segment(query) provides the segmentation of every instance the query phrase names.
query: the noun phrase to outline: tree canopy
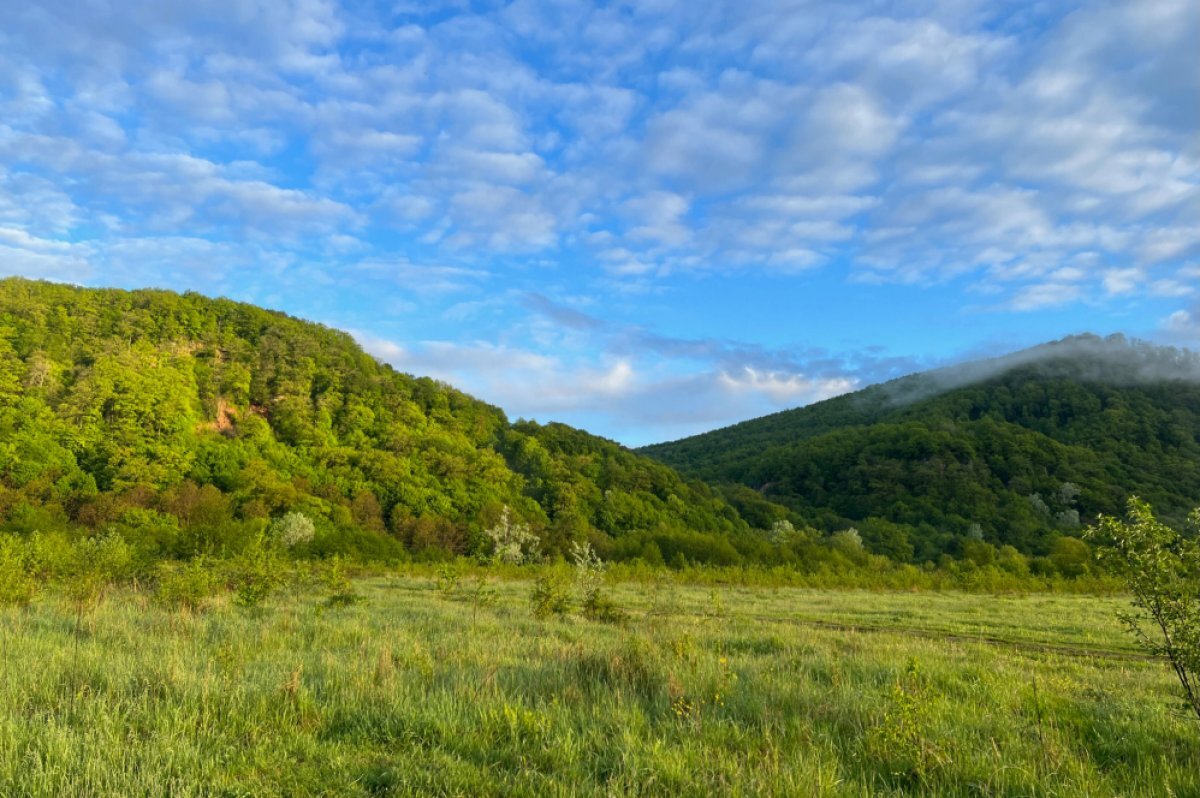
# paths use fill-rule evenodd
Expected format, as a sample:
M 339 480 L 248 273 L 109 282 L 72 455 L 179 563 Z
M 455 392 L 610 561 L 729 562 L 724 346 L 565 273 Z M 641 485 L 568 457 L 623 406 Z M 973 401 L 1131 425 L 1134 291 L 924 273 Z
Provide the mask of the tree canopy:
M 303 544 L 315 550 L 385 557 L 471 553 L 486 542 L 484 532 L 506 513 L 538 534 L 547 555 L 566 554 L 572 542 L 589 540 L 604 552 L 625 535 L 695 535 L 715 546 L 750 529 L 734 508 L 702 483 L 686 483 L 674 470 L 613 443 L 559 424 L 511 423 L 502 411 L 439 382 L 402 374 L 368 356 L 346 333 L 245 304 L 188 293 L 86 289 L 14 278 L 0 281 L 0 524 L 8 533 L 116 529 L 149 552 L 176 557 L 235 549 L 271 521 L 295 512 L 316 521 L 316 535 Z
M 737 505 L 747 486 L 764 499 L 783 504 L 809 523 L 825 528 L 858 525 L 868 546 L 926 560 L 946 551 L 963 554 L 965 541 L 975 538 L 1035 555 L 1051 555 L 1062 536 L 1072 537 L 1098 515 L 1119 513 L 1128 495 L 1135 493 L 1154 503 L 1165 518 L 1179 521 L 1200 499 L 1200 357 L 1186 351 L 1131 342 L 1119 337 L 1080 336 L 998 359 L 908 377 L 827 401 L 641 451 L 679 469 L 684 475 L 728 486 L 723 492 Z

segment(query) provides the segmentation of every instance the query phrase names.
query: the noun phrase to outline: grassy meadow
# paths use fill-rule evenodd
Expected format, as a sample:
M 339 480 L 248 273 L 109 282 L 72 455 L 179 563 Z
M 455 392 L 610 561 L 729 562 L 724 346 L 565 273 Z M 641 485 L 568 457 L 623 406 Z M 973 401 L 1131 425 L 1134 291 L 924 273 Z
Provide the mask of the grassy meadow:
M 26 609 L 0 609 L 0 796 L 578 795 L 997 796 L 1200 796 L 1200 728 L 1180 712 L 1168 668 L 1137 653 L 1114 618 L 1120 598 L 1048 595 L 1006 596 L 677 585 L 668 580 L 610 585 L 607 593 L 628 616 L 623 623 L 598 623 L 573 615 L 539 620 L 530 612 L 531 581 L 461 581 L 454 585 L 414 574 L 359 579 L 360 603 L 328 607 L 319 596 L 279 594 L 251 611 L 220 597 L 203 612 L 170 611 L 134 589 L 115 592 L 76 629 L 72 608 L 50 594 Z

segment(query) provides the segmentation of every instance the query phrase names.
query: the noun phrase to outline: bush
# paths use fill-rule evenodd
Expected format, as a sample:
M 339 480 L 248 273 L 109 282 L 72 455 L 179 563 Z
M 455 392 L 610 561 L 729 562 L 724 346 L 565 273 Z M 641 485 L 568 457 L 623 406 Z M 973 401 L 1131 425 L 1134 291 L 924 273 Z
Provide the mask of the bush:
M 580 608 L 584 617 L 590 620 L 608 622 L 618 622 L 625 619 L 625 614 L 609 599 L 603 595 L 602 588 L 605 566 L 588 543 L 572 543 L 571 554 L 576 574 L 575 581 L 580 593 Z
M 257 607 L 286 582 L 286 566 L 282 559 L 259 537 L 229 564 L 229 582 L 234 594 L 234 602 L 239 606 L 247 608 Z
M 512 521 L 509 508 L 505 506 L 498 523 L 484 532 L 492 542 L 492 558 L 494 562 L 518 565 L 523 563 L 537 561 L 541 542 L 537 535 L 531 532 L 527 524 Z
M 29 558 L 23 544 L 14 538 L 5 535 L 0 537 L 0 607 L 7 606 L 25 607 L 31 603 L 37 592 L 38 585 L 30 571 Z
M 356 592 L 345 571 L 344 563 L 339 556 L 330 560 L 323 576 L 323 582 L 329 592 L 323 604 L 327 607 L 342 607 L 354 605 L 364 600 L 362 595 Z
M 1120 617 L 1145 651 L 1169 662 L 1178 679 L 1188 708 L 1200 719 L 1200 541 L 1195 536 L 1185 537 L 1155 519 L 1149 504 L 1132 497 L 1128 504 L 1128 521 L 1101 515 L 1096 526 L 1087 530 L 1087 536 L 1096 545 L 1101 562 L 1122 578 L 1133 597 L 1134 612 L 1124 614 Z M 1200 529 L 1199 509 L 1193 512 L 1189 522 Z
M 164 563 L 159 566 L 157 584 L 154 597 L 157 602 L 168 608 L 194 612 L 203 608 L 205 604 L 219 590 L 220 582 L 210 563 L 205 558 L 196 558 L 184 564 Z
M 65 592 L 76 610 L 76 632 L 80 632 L 83 616 L 97 607 L 112 584 L 126 577 L 132 561 L 131 549 L 120 536 L 110 534 L 102 537 L 84 538 L 76 543 L 63 575 Z
M 552 615 L 563 616 L 571 611 L 570 583 L 558 572 L 545 572 L 536 579 L 530 598 L 532 609 L 534 616 L 540 619 L 548 618 Z

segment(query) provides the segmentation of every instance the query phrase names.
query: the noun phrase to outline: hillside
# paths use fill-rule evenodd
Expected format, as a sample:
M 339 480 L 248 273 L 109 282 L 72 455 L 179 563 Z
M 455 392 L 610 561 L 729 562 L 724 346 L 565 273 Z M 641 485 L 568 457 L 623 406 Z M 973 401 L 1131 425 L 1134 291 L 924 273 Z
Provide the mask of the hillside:
M 1077 336 L 1007 356 L 907 377 L 844 396 L 641 451 L 698 479 L 749 486 L 768 499 L 783 503 L 811 523 L 828 528 L 856 524 L 870 548 L 919 559 L 956 551 L 967 536 L 1013 545 L 1026 553 L 1044 554 L 1057 536 L 1071 533 L 1100 513 L 1119 513 L 1128 494 L 1137 493 L 1176 520 L 1200 502 L 1200 356 L 1187 351 L 1151 346 L 1115 337 Z
M 662 552 L 701 561 L 730 556 L 730 545 L 750 529 L 733 508 L 702 484 L 686 484 L 672 469 L 597 437 L 557 424 L 510 423 L 503 412 L 436 381 L 400 374 L 365 354 L 347 334 L 244 304 L 161 291 L 92 290 L 19 279 L 0 280 L 0 530 L 18 534 L 70 530 L 115 530 L 150 557 L 234 551 L 268 519 L 290 511 L 302 511 L 318 524 L 314 550 L 387 558 L 473 553 L 506 507 L 540 536 L 547 554 L 562 553 L 572 540 L 589 539 L 604 552 L 625 535 L 652 535 Z

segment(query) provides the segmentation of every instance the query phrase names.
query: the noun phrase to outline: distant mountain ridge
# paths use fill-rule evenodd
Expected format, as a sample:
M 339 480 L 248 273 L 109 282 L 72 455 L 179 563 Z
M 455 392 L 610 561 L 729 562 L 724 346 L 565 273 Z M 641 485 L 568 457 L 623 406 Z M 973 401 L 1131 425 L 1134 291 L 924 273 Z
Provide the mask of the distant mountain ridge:
M 1138 493 L 1175 518 L 1200 502 L 1200 354 L 1115 337 L 1074 336 L 1001 357 L 911 375 L 802 408 L 790 410 L 682 440 L 645 447 L 640 451 L 710 483 L 746 485 L 818 525 L 847 525 L 872 520 L 898 526 L 919 557 L 954 547 L 954 538 L 973 533 L 1035 553 L 1044 551 L 1055 536 L 1068 533 L 1099 513 L 1119 513 L 1128 494 Z

